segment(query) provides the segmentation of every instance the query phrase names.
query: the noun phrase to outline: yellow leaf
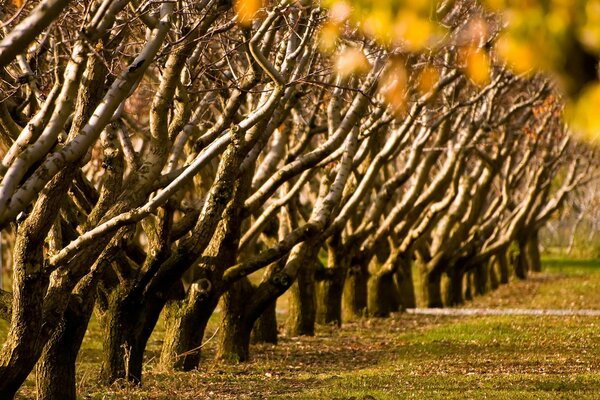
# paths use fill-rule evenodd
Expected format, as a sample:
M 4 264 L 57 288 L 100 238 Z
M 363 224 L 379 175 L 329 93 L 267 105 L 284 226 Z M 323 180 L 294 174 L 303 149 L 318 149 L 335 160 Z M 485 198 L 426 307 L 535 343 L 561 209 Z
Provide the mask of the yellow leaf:
M 362 74 L 368 72 L 370 65 L 364 53 L 359 48 L 346 48 L 337 56 L 335 67 L 338 74 L 342 77 L 348 77 L 354 74 Z
M 463 49 L 464 55 L 463 54 L 465 64 L 464 69 L 467 76 L 477 85 L 481 86 L 487 84 L 490 80 L 491 64 L 490 59 L 486 52 L 480 49 L 469 48 Z
M 24 2 L 23 0 L 13 0 L 13 4 L 17 7 L 19 8 L 22 7 L 22 6 Z
M 234 10 L 237 16 L 237 21 L 240 25 L 245 26 L 249 26 L 251 25 L 256 13 L 259 11 L 262 6 L 262 0 L 235 0 L 234 5 Z

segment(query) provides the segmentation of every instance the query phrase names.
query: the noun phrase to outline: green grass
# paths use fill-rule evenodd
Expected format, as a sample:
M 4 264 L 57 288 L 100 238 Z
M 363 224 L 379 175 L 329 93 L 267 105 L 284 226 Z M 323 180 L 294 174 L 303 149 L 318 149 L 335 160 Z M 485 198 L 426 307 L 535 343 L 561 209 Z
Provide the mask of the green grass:
M 498 316 L 476 317 L 423 316 L 399 314 L 387 319 L 370 319 L 347 324 L 340 330 L 320 326 L 316 337 L 282 337 L 279 346 L 259 345 L 252 347 L 253 359 L 249 363 L 233 365 L 212 362 L 217 339 L 207 343 L 204 362 L 199 370 L 189 373 L 165 373 L 156 367 L 163 329 L 163 323 L 150 340 L 143 386 L 139 388 L 103 388 L 95 382 L 99 367 L 102 335 L 96 322 L 92 321 L 79 360 L 79 393 L 87 399 L 193 399 L 204 398 L 227 399 L 445 399 L 597 399 L 600 392 L 600 317 Z M 545 272 L 533 275 L 525 282 L 514 281 L 491 294 L 477 299 L 466 307 L 600 308 L 600 262 L 545 260 Z M 35 397 L 31 379 L 22 392 L 23 399 Z M 217 328 L 217 322 L 212 320 L 207 337 Z

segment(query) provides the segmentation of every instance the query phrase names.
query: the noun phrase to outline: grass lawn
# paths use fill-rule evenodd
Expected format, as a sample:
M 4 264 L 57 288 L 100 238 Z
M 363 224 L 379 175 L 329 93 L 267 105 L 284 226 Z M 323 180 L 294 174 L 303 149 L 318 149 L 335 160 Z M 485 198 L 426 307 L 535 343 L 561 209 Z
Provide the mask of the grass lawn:
M 216 340 L 207 343 L 204 364 L 200 370 L 190 373 L 166 373 L 157 369 L 156 362 L 160 349 L 162 325 L 151 338 L 143 386 L 139 388 L 103 388 L 96 385 L 94 378 L 98 375 L 101 333 L 94 322 L 84 342 L 79 365 L 79 391 L 82 398 L 103 399 L 201 399 L 205 398 L 344 399 L 597 399 L 600 395 L 600 317 L 510 316 L 430 316 L 399 314 L 391 318 L 365 320 L 346 325 L 340 330 L 320 326 L 317 336 L 304 338 L 282 337 L 279 346 L 261 345 L 253 347 L 253 361 L 240 365 L 215 364 L 211 362 Z M 491 294 L 469 303 L 467 307 L 572 308 L 600 309 L 600 262 L 545 260 L 545 272 L 533 275 L 525 282 L 512 282 Z M 32 376 L 20 394 L 25 398 L 35 398 Z M 208 337 L 218 328 L 215 321 L 209 328 Z

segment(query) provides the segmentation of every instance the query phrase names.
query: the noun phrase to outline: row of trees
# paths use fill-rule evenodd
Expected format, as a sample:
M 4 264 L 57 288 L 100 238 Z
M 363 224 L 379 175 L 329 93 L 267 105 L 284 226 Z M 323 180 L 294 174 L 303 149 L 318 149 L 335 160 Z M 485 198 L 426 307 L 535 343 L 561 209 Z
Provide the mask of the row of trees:
M 223 315 L 217 355 L 218 359 L 247 361 L 251 340 L 277 342 L 276 300 L 290 291 L 290 314 L 285 327 L 293 335 L 314 335 L 315 323 L 337 324 L 366 315 L 380 317 L 415 304 L 412 270 L 420 272 L 427 306 L 455 305 L 508 281 L 512 266 L 518 278 L 539 269 L 538 232 L 576 187 L 590 177 L 590 150 L 571 141 L 561 120 L 561 100 L 545 78 L 516 76 L 500 65 L 493 65 L 490 78 L 477 79 L 468 59 L 487 45 L 485 39 L 464 37 L 471 19 L 494 18 L 470 1 L 459 2 L 435 15 L 452 32 L 445 46 L 435 51 L 412 53 L 400 48 L 385 48 L 349 28 L 337 39 L 338 57 L 319 51 L 318 35 L 326 13 L 310 4 L 283 3 L 266 6 L 253 23 L 238 23 L 229 0 L 191 2 L 108 0 L 72 4 L 63 0 L 45 0 L 25 13 L 6 6 L 17 14 L 5 24 L 0 46 L 1 102 L 0 224 L 10 252 L 12 291 L 0 290 L 0 316 L 11 324 L 0 354 L 0 398 L 11 398 L 35 367 L 40 398 L 75 398 L 75 360 L 92 313 L 96 310 L 105 334 L 101 378 L 107 385 L 119 381 L 141 382 L 145 346 L 162 312 L 168 321 L 160 362 L 166 369 L 189 370 L 198 367 L 205 326 L 220 301 Z

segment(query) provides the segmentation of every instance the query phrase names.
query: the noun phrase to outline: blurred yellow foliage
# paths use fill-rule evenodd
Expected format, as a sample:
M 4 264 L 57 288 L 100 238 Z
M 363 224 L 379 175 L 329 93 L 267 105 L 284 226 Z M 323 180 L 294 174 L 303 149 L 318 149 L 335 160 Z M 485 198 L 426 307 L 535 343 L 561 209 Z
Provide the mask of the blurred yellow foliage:
M 573 130 L 576 135 L 585 140 L 596 144 L 600 144 L 600 83 L 596 83 L 587 87 L 579 98 L 567 110 L 567 118 L 571 124 Z
M 386 68 L 379 82 L 379 92 L 394 111 L 396 114 L 400 114 L 405 110 L 406 102 L 408 79 L 408 75 L 402 59 L 393 59 Z
M 431 22 L 428 19 L 420 17 L 417 13 L 411 10 L 399 12 L 394 25 L 394 31 L 395 39 L 406 46 L 409 51 L 417 51 L 425 48 L 434 29 Z
M 345 78 L 355 74 L 363 74 L 369 71 L 370 65 L 362 50 L 354 47 L 350 47 L 345 49 L 337 55 L 336 64 L 335 62 L 336 71 L 338 75 Z
M 472 47 L 470 47 L 461 50 L 461 57 L 464 64 L 464 71 L 469 78 L 477 85 L 482 86 L 490 82 L 491 64 L 490 58 L 486 51 Z
M 331 21 L 327 21 L 321 28 L 319 32 L 318 38 L 318 42 L 320 50 L 326 53 L 330 53 L 334 51 L 336 47 L 338 38 L 340 33 L 338 24 Z
M 256 14 L 262 6 L 262 0 L 234 0 L 234 10 L 236 14 L 238 23 L 243 26 L 250 26 L 254 19 Z
M 440 77 L 440 73 L 438 69 L 432 66 L 427 66 L 419 73 L 417 87 L 420 93 L 423 94 L 428 93 L 435 85 L 438 81 Z

